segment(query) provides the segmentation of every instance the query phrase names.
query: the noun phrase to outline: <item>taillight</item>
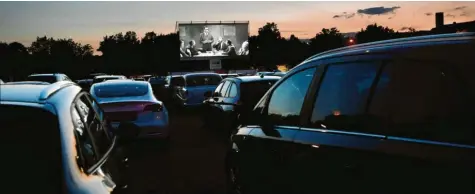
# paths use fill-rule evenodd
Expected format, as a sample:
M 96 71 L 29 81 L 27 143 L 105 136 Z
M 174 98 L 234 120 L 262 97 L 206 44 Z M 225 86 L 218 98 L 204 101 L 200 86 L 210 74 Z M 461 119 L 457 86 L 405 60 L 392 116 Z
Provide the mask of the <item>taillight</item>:
M 144 111 L 147 111 L 158 112 L 162 111 L 162 107 L 163 109 L 162 105 L 158 104 L 150 104 L 152 105 L 148 105 L 144 107 Z

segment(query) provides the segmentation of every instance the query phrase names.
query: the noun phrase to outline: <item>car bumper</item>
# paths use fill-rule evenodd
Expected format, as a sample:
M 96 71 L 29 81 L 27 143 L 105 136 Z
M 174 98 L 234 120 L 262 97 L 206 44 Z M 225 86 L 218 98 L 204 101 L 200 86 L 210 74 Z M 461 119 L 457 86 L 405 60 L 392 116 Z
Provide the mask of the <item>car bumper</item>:
M 167 120 L 166 122 L 157 120 L 158 121 L 142 122 L 133 121 L 132 123 L 133 123 L 140 127 L 140 132 L 137 137 L 138 139 L 142 139 L 157 138 L 163 139 L 168 137 L 170 132 L 169 131 L 169 125 Z M 111 123 L 112 127 L 116 128 L 119 126 L 119 122 L 113 122 Z

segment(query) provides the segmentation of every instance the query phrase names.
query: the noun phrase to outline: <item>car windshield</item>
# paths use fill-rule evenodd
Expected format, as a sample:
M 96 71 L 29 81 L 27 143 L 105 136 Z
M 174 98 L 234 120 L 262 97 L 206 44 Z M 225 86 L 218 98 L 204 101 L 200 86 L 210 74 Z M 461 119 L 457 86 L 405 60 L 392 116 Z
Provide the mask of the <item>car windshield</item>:
M 241 83 L 240 88 L 241 99 L 243 102 L 243 104 L 245 104 L 249 106 L 254 106 L 261 98 L 272 86 L 274 84 L 278 81 L 276 80 L 263 80 L 261 81 L 247 82 Z
M 56 116 L 48 111 L 39 108 L 2 104 L 0 107 L 0 113 L 8 113 L 0 115 L 0 128 L 2 132 L 0 139 L 0 151 L 3 155 L 2 164 L 3 167 L 2 172 L 8 174 L 9 178 L 4 180 L 2 184 L 2 189 L 13 191 L 18 191 L 14 193 L 57 193 L 58 185 L 61 185 L 61 146 L 59 124 Z M 29 186 L 18 190 L 18 180 L 24 180 L 26 175 L 28 175 L 28 179 L 35 180 L 28 183 Z
M 55 83 L 56 81 L 56 77 L 54 76 L 29 76 L 27 79 L 27 81 L 38 81 L 51 83 Z
M 186 79 L 186 85 L 189 86 L 195 86 L 212 85 L 219 85 L 219 82 L 220 84 L 222 78 L 218 75 L 214 76 L 215 75 L 195 75 L 191 76 L 187 76 Z
M 142 84 L 132 84 L 126 83 L 128 84 L 118 84 L 106 85 L 98 86 L 94 88 L 94 92 L 96 96 L 102 98 L 121 97 L 138 96 L 142 96 L 147 94 L 149 89 L 148 85 Z

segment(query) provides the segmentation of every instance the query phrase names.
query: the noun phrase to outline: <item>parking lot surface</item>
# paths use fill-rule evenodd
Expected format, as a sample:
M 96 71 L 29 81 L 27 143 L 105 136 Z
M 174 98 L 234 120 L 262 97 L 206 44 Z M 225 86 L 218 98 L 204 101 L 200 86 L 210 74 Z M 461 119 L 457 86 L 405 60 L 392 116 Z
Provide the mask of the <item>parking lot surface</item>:
M 138 194 L 152 193 L 171 194 L 204 194 L 225 193 L 226 189 L 226 182 L 224 170 L 226 147 L 224 141 L 220 141 L 213 133 L 202 127 L 202 123 L 196 111 L 192 113 L 186 113 L 174 114 L 170 117 L 171 135 L 170 141 L 167 145 L 158 141 L 145 141 L 136 143 L 132 148 L 133 154 L 129 156 L 131 176 L 132 181 L 129 185 L 129 193 Z

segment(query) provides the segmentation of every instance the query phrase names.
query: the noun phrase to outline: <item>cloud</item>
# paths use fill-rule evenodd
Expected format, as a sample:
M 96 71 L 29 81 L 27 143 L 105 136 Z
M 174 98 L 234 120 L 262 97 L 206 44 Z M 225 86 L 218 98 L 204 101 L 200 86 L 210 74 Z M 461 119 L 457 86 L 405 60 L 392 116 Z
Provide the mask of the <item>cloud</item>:
M 447 14 L 444 16 L 449 17 L 455 18 L 456 16 L 452 14 Z
M 452 10 L 463 10 L 467 8 L 467 6 L 458 6 L 460 7 L 456 7 Z
M 432 16 L 434 14 L 430 12 L 428 12 L 424 14 L 427 16 Z
M 468 12 L 464 12 L 460 14 L 460 16 L 465 17 L 472 15 Z
M 347 19 L 351 18 L 355 16 L 355 13 L 350 13 L 344 12 L 341 14 L 335 15 L 332 17 L 336 19 L 340 18 L 344 18 Z
M 395 6 L 393 7 L 374 7 L 363 9 L 358 9 L 357 12 L 358 14 L 365 15 L 384 15 L 392 13 L 396 12 L 394 11 L 401 8 L 400 6 Z

